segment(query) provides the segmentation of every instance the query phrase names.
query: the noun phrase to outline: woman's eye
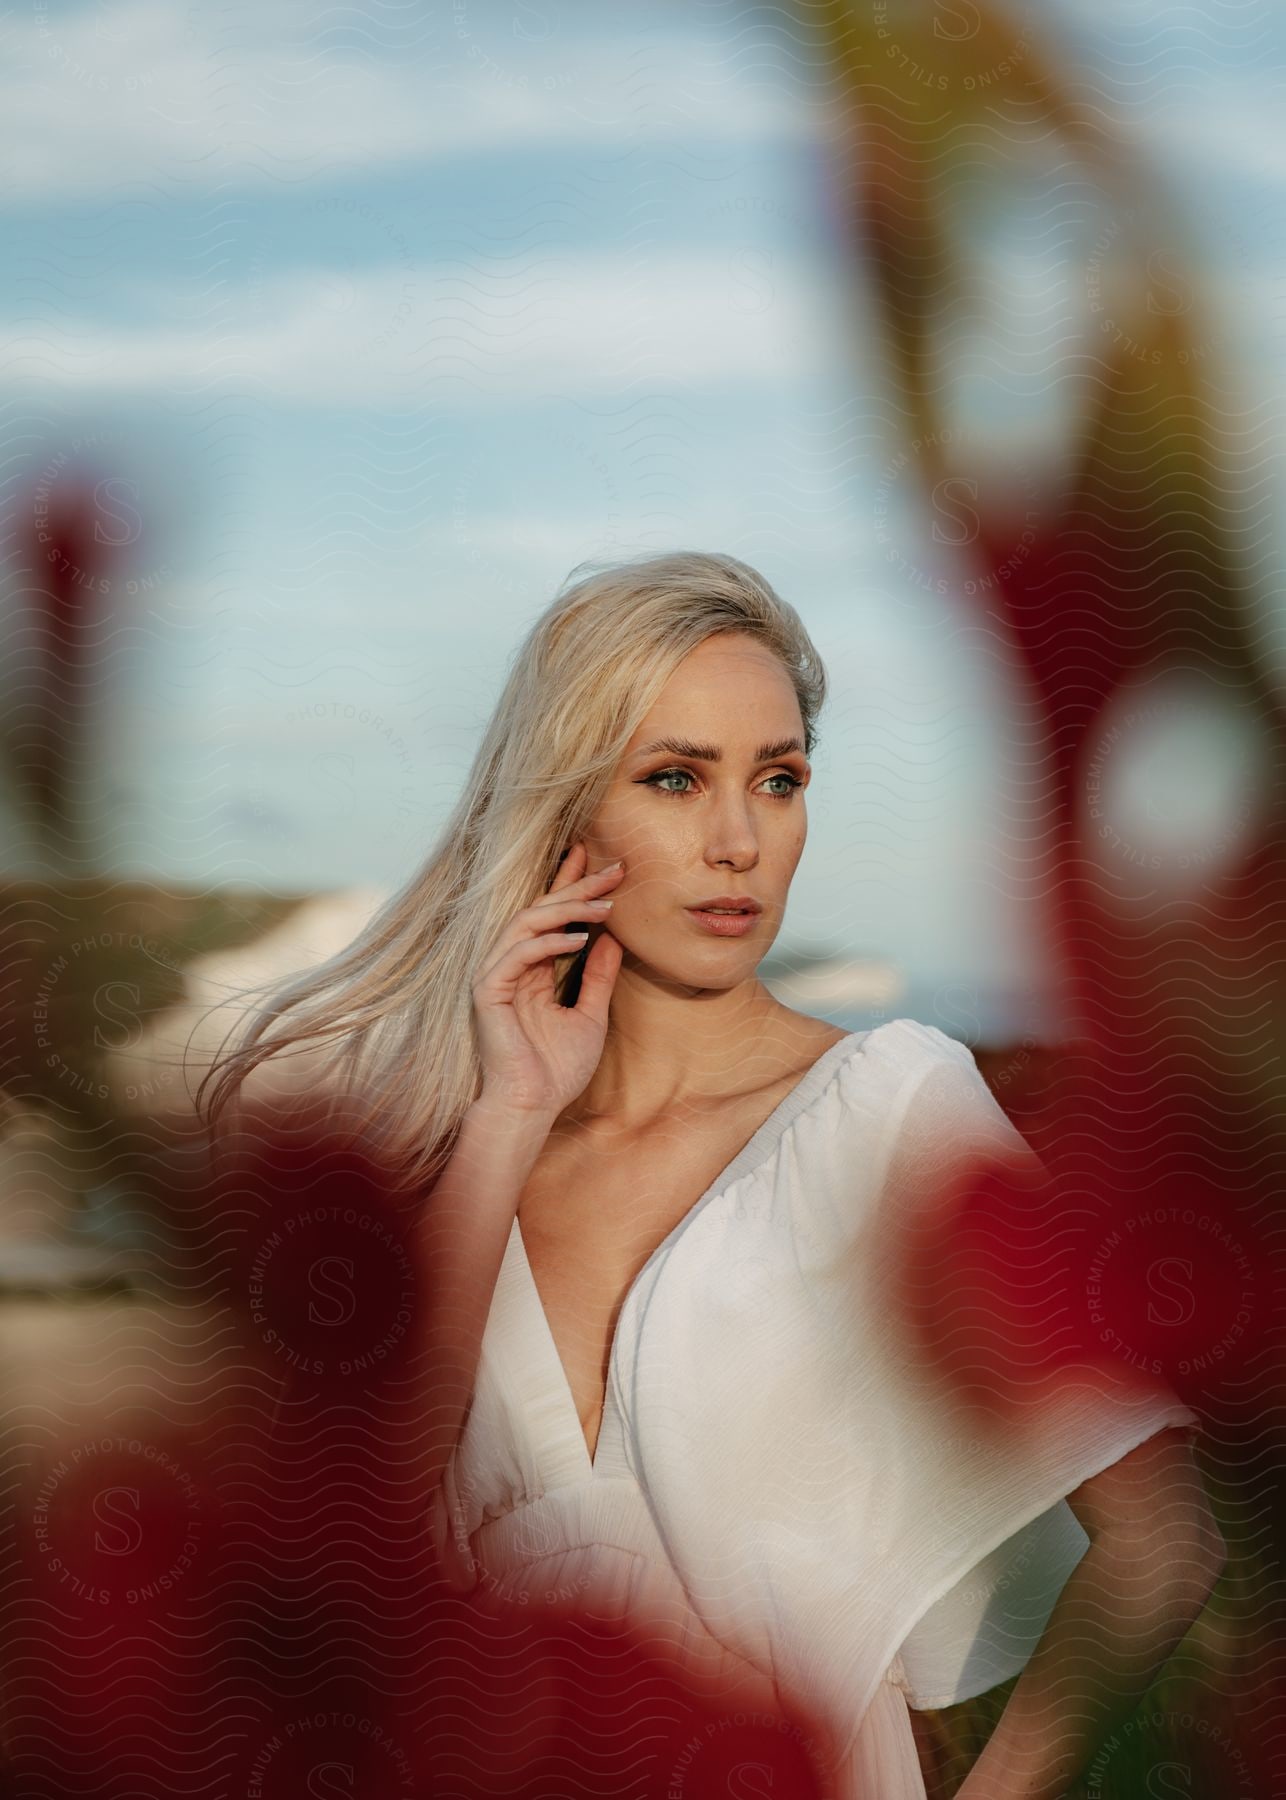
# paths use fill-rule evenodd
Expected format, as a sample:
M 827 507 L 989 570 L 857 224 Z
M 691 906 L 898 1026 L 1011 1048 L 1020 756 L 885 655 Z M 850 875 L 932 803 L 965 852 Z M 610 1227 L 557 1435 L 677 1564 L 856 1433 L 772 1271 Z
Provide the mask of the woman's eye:
M 683 789 L 667 788 L 662 788 L 658 785 L 663 781 L 676 777 L 688 780 L 692 779 L 690 772 L 679 768 L 673 768 L 656 772 L 646 779 L 646 784 L 658 786 L 660 792 L 677 793 L 687 791 Z
M 693 781 L 692 773 L 682 768 L 672 768 L 655 772 L 644 780 L 644 785 L 652 785 L 662 792 L 676 794 L 688 793 L 691 789 L 662 786 L 662 783 L 677 778 L 684 781 Z M 785 790 L 772 793 L 769 797 L 787 800 L 802 783 L 799 779 L 786 772 L 779 772 L 766 778 L 765 783 L 776 782 L 787 784 Z

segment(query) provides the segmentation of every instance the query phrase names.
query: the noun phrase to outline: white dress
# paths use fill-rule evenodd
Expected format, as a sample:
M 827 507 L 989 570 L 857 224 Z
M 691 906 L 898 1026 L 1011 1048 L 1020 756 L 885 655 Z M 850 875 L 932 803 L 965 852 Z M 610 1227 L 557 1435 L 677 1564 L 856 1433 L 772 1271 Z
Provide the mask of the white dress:
M 809 1070 L 648 1259 L 619 1307 L 597 1449 L 592 1459 L 514 1220 L 487 1320 L 469 1418 L 431 1507 L 433 1539 L 442 1577 L 484 1615 L 533 1619 L 545 1611 L 625 1622 L 738 1722 L 784 1716 L 819 1723 L 807 1755 L 835 1800 L 925 1800 L 909 1708 L 947 1705 L 985 1691 L 1022 1669 L 1087 1538 L 1061 1497 L 1164 1426 L 1200 1423 L 1170 1390 L 1085 1379 L 1035 1410 L 1019 1436 L 968 1427 L 908 1351 L 890 1306 L 892 1221 L 932 1202 L 937 1183 L 972 1148 L 1042 1167 L 995 1102 L 967 1048 L 915 1020 L 897 1020 L 836 1042 Z M 656 1793 L 715 1791 L 716 1782 L 673 1766 L 656 1770 Z

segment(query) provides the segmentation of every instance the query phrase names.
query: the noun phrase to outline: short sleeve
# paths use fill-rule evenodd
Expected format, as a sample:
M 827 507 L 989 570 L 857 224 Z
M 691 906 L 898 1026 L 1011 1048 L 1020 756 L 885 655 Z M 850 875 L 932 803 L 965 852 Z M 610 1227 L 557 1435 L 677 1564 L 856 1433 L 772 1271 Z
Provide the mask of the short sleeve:
M 930 1581 L 906 1600 L 915 1620 L 901 1638 L 893 1669 L 911 1707 L 930 1710 L 971 1698 L 1019 1673 L 1034 1651 L 1059 1594 L 1090 1542 L 1064 1497 L 1159 1431 L 1174 1426 L 1200 1430 L 1199 1416 L 1156 1376 L 1115 1380 L 1104 1370 L 1084 1367 L 1067 1373 L 1055 1400 L 1035 1400 L 1015 1427 L 998 1434 L 980 1455 L 965 1414 L 943 1420 L 947 1436 L 939 1454 L 927 1440 L 912 1447 L 922 1452 L 924 1480 L 941 1483 L 938 1546 L 945 1555 Z M 978 1157 L 995 1158 L 1039 1182 L 1049 1172 L 994 1099 L 969 1049 L 930 1027 L 921 1026 L 930 1055 L 923 1074 L 906 1094 L 889 1160 L 881 1210 L 884 1218 L 905 1221 L 940 1203 L 961 1163 Z M 966 1362 L 971 1314 L 966 1293 L 960 1309 Z
M 1083 1362 L 1029 1388 L 1040 1404 L 966 1410 L 918 1325 L 961 1289 L 955 1264 L 941 1293 L 906 1221 L 934 1217 L 934 1197 L 952 1186 L 960 1159 L 980 1152 L 1018 1160 L 1044 1185 L 1044 1169 L 991 1095 L 969 1050 L 915 1020 L 890 1020 L 844 1046 L 768 1147 L 763 1140 L 645 1271 L 633 1294 L 630 1333 L 620 1336 L 614 1382 L 631 1471 L 643 1486 L 665 1552 L 706 1630 L 824 1722 L 840 1761 L 850 1755 L 880 1684 L 895 1685 L 914 1708 L 965 1700 L 1016 1673 L 1030 1657 L 1059 1592 L 1088 1543 L 1064 1497 L 1163 1426 L 1197 1421 L 1173 1394 Z M 966 1268 L 959 1315 L 944 1319 L 976 1366 L 1021 1373 L 1025 1343 L 988 1340 L 989 1365 L 968 1332 L 992 1326 Z M 1067 1241 L 1066 1220 L 1048 1195 L 1018 1200 L 1041 1240 L 1043 1206 L 1052 1207 L 1056 1246 Z

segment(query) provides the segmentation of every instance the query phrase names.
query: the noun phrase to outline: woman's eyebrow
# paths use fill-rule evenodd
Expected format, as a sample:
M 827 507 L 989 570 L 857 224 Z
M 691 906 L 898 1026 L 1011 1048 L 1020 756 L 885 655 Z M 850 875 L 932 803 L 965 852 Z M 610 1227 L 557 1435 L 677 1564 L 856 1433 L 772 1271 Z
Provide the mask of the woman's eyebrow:
M 640 747 L 634 754 L 640 757 L 660 752 L 715 763 L 722 761 L 722 753 L 716 746 L 675 737 L 666 737 Z M 804 746 L 798 737 L 794 736 L 759 746 L 753 760 L 758 763 L 778 759 L 792 752 L 803 752 Z

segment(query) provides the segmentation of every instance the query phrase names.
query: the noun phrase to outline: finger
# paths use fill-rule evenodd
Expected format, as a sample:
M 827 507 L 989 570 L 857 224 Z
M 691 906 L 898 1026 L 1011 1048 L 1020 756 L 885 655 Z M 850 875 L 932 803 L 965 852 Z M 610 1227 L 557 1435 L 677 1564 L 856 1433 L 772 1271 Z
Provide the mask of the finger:
M 609 1003 L 624 954 L 623 947 L 608 931 L 602 931 L 585 956 L 575 1010 L 604 1027 L 607 1023 Z
M 535 934 L 543 933 L 555 924 L 595 922 L 605 924 L 609 912 L 590 905 L 592 897 L 580 892 L 568 892 L 555 896 L 551 895 L 518 912 L 489 949 L 487 966 L 493 966 L 500 956 L 514 944 L 527 940 Z
M 577 839 L 564 854 L 548 891 L 555 892 L 584 875 L 588 854 L 584 840 Z
M 585 873 L 558 888 L 553 888 L 532 903 L 532 907 L 539 907 L 562 898 L 565 893 L 574 891 L 585 896 L 606 895 L 622 878 L 624 871 L 623 866 L 614 865 L 609 867 Z
M 579 840 L 565 855 L 545 896 L 575 885 L 597 884 L 600 879 L 619 880 L 624 873 L 623 858 L 604 868 L 590 871 L 585 866 L 588 860 L 588 852 L 583 840 Z
M 589 933 L 582 932 L 543 932 L 511 946 L 492 962 L 473 986 L 474 995 L 485 1001 L 508 998 L 514 985 L 525 969 L 546 957 L 580 951 Z

